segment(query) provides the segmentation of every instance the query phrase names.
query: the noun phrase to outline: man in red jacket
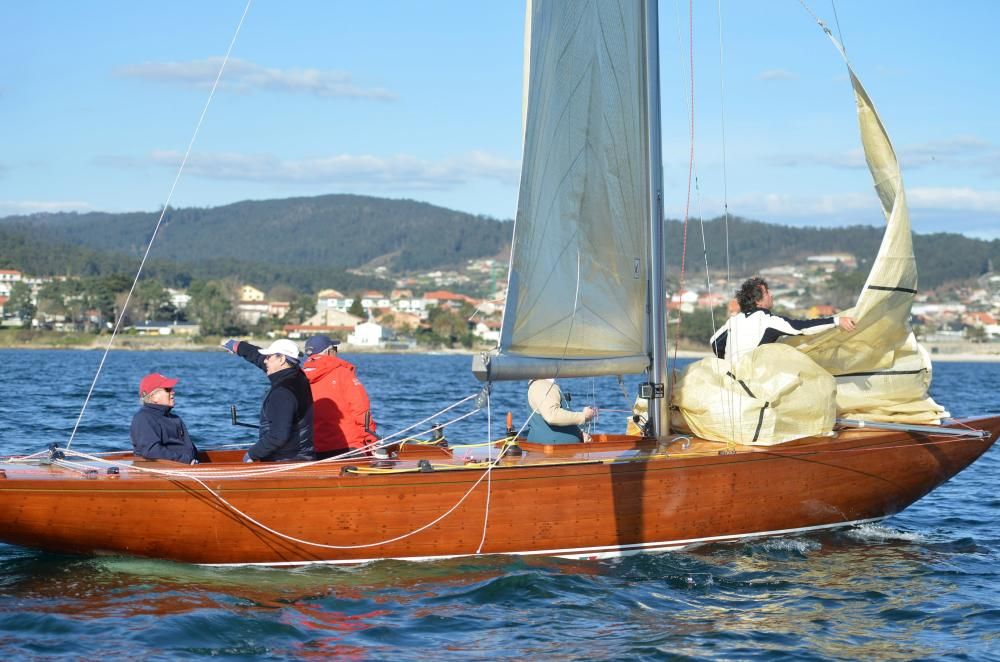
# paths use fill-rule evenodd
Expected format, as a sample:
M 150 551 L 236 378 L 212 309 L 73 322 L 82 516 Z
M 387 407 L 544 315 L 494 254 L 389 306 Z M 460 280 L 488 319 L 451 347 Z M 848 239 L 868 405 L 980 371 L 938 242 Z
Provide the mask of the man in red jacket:
M 340 342 L 325 335 L 317 335 L 309 338 L 305 344 L 306 360 L 302 367 L 310 383 L 313 400 L 314 445 L 318 460 L 335 456 L 351 450 L 361 448 L 375 441 L 376 422 L 370 416 L 370 402 L 367 392 L 355 374 L 356 370 L 353 365 L 337 356 L 337 346 Z M 366 431 L 366 417 L 370 418 Z

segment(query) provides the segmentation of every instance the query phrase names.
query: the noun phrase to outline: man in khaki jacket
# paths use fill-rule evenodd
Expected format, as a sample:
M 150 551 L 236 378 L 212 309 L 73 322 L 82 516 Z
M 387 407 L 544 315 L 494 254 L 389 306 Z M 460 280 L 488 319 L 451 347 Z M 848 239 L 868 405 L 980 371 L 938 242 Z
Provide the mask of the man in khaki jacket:
M 551 444 L 566 443 L 577 443 L 590 441 L 590 436 L 582 431 L 580 426 L 594 418 L 597 412 L 593 407 L 585 406 L 581 412 L 574 412 L 568 409 L 568 397 L 564 395 L 554 379 L 538 379 L 529 382 L 528 393 L 528 403 L 534 414 L 531 419 L 527 433 L 528 441 Z

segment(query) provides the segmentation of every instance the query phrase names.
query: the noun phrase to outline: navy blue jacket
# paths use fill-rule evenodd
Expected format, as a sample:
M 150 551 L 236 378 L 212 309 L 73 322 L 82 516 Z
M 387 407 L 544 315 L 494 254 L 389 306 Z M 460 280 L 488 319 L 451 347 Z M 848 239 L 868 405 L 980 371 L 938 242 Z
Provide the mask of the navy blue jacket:
M 135 454 L 146 459 L 167 459 L 188 464 L 197 457 L 198 451 L 191 440 L 185 425 L 180 417 L 172 413 L 170 405 L 146 404 L 134 415 L 131 425 L 130 434 Z
M 307 378 L 299 366 L 291 366 L 268 376 L 272 386 L 263 400 L 260 416 L 259 440 L 247 451 L 254 461 L 316 460 L 313 442 L 313 404 L 310 386 Z M 264 370 L 264 358 L 259 352 L 259 348 L 247 342 L 239 342 L 236 354 Z

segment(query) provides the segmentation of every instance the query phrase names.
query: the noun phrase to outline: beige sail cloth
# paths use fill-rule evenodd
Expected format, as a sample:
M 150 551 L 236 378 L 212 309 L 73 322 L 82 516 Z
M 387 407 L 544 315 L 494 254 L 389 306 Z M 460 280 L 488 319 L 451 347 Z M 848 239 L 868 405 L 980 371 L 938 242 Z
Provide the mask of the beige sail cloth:
M 532 376 L 547 376 L 549 359 L 568 360 L 558 374 L 621 374 L 623 365 L 606 359 L 623 358 L 638 373 L 648 362 L 645 349 L 648 245 L 648 142 L 644 58 L 646 36 L 642 3 L 626 0 L 594 2 L 563 2 L 559 0 L 533 0 L 528 4 L 526 53 L 523 161 L 507 294 L 499 350 L 500 355 L 516 357 L 525 365 L 538 358 L 541 367 Z
M 747 430 L 756 428 L 762 400 L 780 395 L 767 409 L 764 423 L 752 443 L 771 444 L 787 440 L 789 431 L 802 430 L 802 436 L 831 430 L 833 422 L 826 400 L 793 397 L 787 387 L 812 390 L 805 380 L 814 378 L 829 383 L 811 367 L 836 378 L 836 415 L 841 418 L 937 425 L 948 413 L 928 396 L 932 368 L 927 352 L 917 342 L 910 327 L 911 306 L 917 290 L 917 276 L 908 211 L 898 162 L 886 132 L 872 102 L 848 63 L 848 68 L 856 97 L 862 145 L 888 225 L 871 271 L 854 307 L 841 313 L 856 319 L 858 328 L 850 334 L 837 329 L 812 336 L 783 338 L 786 352 L 779 357 L 772 354 L 782 345 L 762 346 L 733 365 L 711 357 L 688 366 L 674 385 L 673 400 L 681 426 L 706 438 L 747 443 Z M 757 397 L 733 398 L 738 392 L 727 372 L 746 383 Z M 768 415 L 779 420 L 771 424 Z
M 684 371 L 676 383 L 673 402 L 677 409 L 671 426 L 689 431 L 703 438 L 730 441 L 741 444 L 775 444 L 806 436 L 821 434 L 831 430 L 836 416 L 836 382 L 830 374 L 798 350 L 779 344 L 769 344 L 747 354 L 734 364 L 712 357 L 695 364 L 698 368 Z

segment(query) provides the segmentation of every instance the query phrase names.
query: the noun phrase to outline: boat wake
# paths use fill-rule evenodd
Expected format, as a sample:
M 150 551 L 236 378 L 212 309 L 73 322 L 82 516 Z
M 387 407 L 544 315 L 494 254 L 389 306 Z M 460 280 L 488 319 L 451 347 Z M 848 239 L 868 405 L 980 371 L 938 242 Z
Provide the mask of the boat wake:
M 886 542 L 899 541 L 915 543 L 925 542 L 928 538 L 920 533 L 900 530 L 881 523 L 866 523 L 847 530 L 844 534 L 850 539 L 868 543 L 877 542 Z

